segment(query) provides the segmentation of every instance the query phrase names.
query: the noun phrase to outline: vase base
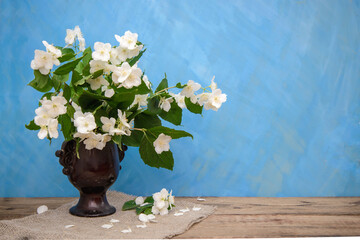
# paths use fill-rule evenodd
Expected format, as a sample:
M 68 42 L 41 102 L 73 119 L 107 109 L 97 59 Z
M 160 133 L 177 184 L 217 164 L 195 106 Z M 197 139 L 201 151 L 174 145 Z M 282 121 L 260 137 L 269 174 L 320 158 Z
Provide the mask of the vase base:
M 96 217 L 107 216 L 115 213 L 116 212 L 116 208 L 112 206 L 108 205 L 107 207 L 99 209 L 79 209 L 77 205 L 72 207 L 71 207 L 69 211 L 72 215 L 83 217 Z

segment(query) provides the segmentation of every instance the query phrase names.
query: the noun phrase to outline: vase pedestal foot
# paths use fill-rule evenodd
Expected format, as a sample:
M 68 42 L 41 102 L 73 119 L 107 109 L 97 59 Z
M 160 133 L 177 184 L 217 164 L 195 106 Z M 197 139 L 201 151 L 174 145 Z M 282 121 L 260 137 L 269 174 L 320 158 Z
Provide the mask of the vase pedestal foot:
M 106 198 L 106 194 L 80 194 L 79 202 L 68 211 L 73 215 L 84 217 L 98 217 L 110 215 L 116 212 L 116 208 L 114 207 L 109 204 Z

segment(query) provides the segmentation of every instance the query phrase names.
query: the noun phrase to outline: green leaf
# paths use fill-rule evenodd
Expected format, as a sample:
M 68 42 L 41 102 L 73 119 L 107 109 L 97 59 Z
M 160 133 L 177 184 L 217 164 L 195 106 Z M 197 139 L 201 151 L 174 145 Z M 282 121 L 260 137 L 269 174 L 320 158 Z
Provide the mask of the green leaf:
M 152 213 L 152 208 L 148 208 L 144 210 L 146 211 L 142 212 L 147 215 L 153 214 Z
M 198 104 L 197 103 L 195 104 L 191 102 L 190 98 L 185 97 L 185 103 L 188 110 L 193 113 L 198 114 L 202 114 L 203 106 L 201 106 Z
M 144 203 L 154 203 L 154 200 L 152 196 L 147 197 L 144 201 Z
M 98 125 L 96 126 L 101 126 L 104 124 L 101 121 L 101 117 L 104 116 L 106 116 L 107 118 L 108 115 L 106 111 L 103 107 L 99 107 L 101 108 L 97 108 L 95 113 L 94 115 L 96 124 Z
M 146 50 L 145 48 L 144 50 L 140 51 L 140 53 L 136 56 L 128 60 L 129 65 L 132 66 L 138 61 Z
M 66 74 L 73 70 L 74 70 L 74 69 L 79 62 L 83 57 L 81 57 L 73 61 L 67 63 L 61 66 L 54 71 L 54 74 L 61 75 Z
M 123 135 L 122 140 L 123 144 L 127 146 L 138 147 L 139 147 L 143 136 L 143 132 L 139 131 L 132 131 L 131 135 L 129 136 Z
M 84 68 L 84 66 L 83 62 L 80 61 L 76 66 L 74 70 L 81 74 Z
M 71 119 L 68 114 L 63 114 L 58 117 L 58 120 L 61 126 L 61 130 L 63 133 L 66 142 L 67 141 L 72 139 L 72 134 L 75 130 L 75 126 L 74 128 L 72 121 L 71 123 Z
M 159 115 L 160 117 L 169 122 L 174 124 L 175 125 L 180 125 L 182 120 L 182 109 L 177 105 L 176 101 L 174 101 L 171 103 L 171 107 L 169 111 L 168 112 L 162 111 Z
M 137 206 L 135 202 L 135 200 L 132 200 L 125 202 L 123 206 L 122 205 L 122 209 L 123 211 L 135 209 Z
M 142 206 L 138 206 L 136 209 L 136 214 L 138 215 L 145 212 L 147 209 L 150 209 L 151 211 L 153 204 L 149 204 Z
M 71 84 L 75 86 L 84 84 L 85 82 L 85 80 L 81 74 L 82 73 L 77 72 L 79 71 L 74 70 L 72 75 Z
M 53 86 L 51 79 L 50 79 L 49 75 L 43 75 L 37 70 L 35 70 L 34 73 L 35 78 L 31 81 L 28 85 L 41 92 L 47 92 L 51 90 Z
M 177 130 L 169 128 L 162 126 L 157 126 L 147 130 L 152 133 L 157 137 L 158 137 L 158 135 L 162 133 L 169 136 L 173 139 L 176 139 L 184 137 L 189 137 L 193 138 L 193 136 L 189 133 L 185 131 L 179 130 Z
M 90 64 L 85 64 L 87 65 L 84 65 L 82 72 L 83 75 L 85 76 L 89 76 L 90 74 Z
M 152 114 L 157 114 L 161 113 L 162 110 L 159 107 L 159 99 L 158 97 L 155 97 L 148 99 L 148 111 Z
M 83 53 L 83 60 L 84 66 L 88 64 L 90 61 L 92 57 L 92 52 L 91 47 L 89 47 L 85 49 Z
M 73 53 L 66 53 L 68 54 L 64 54 L 59 58 L 58 59 L 61 63 L 69 60 L 75 57 L 76 55 Z
M 67 107 L 67 113 L 70 118 L 74 118 L 75 109 L 74 108 L 72 105 L 68 104 Z
M 54 74 L 52 78 L 52 80 L 55 91 L 59 91 L 62 84 L 63 83 L 67 81 L 69 77 L 69 74 L 62 75 L 58 75 Z
M 176 84 L 175 87 L 182 89 L 183 88 L 187 85 L 186 84 L 182 85 L 180 82 Z
M 149 114 L 146 112 L 142 112 L 135 117 L 134 122 L 134 127 L 137 128 L 152 128 L 157 126 L 161 126 L 161 120 L 157 117 L 159 116 Z
M 71 88 L 65 83 L 64 82 L 63 93 L 63 97 L 68 101 L 70 101 L 71 95 Z
M 73 54 L 75 55 L 75 53 L 73 49 L 71 48 L 66 48 L 58 47 L 57 45 L 57 49 L 58 48 L 61 50 L 62 54 L 62 55 Z
M 146 164 L 152 167 L 160 168 L 165 168 L 171 170 L 173 170 L 174 162 L 173 156 L 171 151 L 162 152 L 161 154 L 157 154 L 153 145 L 155 138 L 154 138 L 149 135 L 144 135 L 139 148 L 139 152 L 141 157 L 145 164 Z
M 92 78 L 94 79 L 102 75 L 103 74 L 103 70 L 98 70 L 100 71 L 96 71 L 96 72 L 92 74 Z
M 33 119 L 28 125 L 25 125 L 26 128 L 30 130 L 40 130 L 41 128 L 41 127 L 35 124 Z
M 116 135 L 112 136 L 112 138 L 113 142 L 117 144 L 121 150 L 122 143 L 121 140 L 122 142 L 122 136 L 120 135 Z
M 83 91 L 83 92 L 79 97 L 78 102 L 81 107 L 83 111 L 88 112 L 92 112 L 103 103 L 102 102 L 101 100 L 109 100 L 109 99 L 100 95 L 94 94 L 87 91 Z
M 168 88 L 168 81 L 166 77 L 166 74 L 165 77 L 159 84 L 155 91 L 156 92 L 157 92 L 166 88 Z

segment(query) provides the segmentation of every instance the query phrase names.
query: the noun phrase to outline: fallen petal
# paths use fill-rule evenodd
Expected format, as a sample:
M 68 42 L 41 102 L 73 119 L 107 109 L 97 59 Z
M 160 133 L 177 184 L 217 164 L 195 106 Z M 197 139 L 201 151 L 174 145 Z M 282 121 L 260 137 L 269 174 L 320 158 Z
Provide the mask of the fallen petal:
M 185 208 L 187 209 L 180 209 L 179 211 L 183 213 L 191 211 L 188 209 L 190 208 Z
M 174 213 L 174 216 L 180 216 L 185 214 L 183 213 L 178 212 Z
M 207 201 L 205 199 L 199 197 L 198 196 L 197 201 Z
M 67 229 L 75 226 L 76 225 L 66 225 L 65 228 Z
M 112 224 L 111 224 L 105 224 L 100 227 L 107 229 L 114 227 L 113 226 Z
M 192 209 L 194 211 L 198 211 L 202 209 L 199 207 L 195 207 L 195 205 Z
M 125 229 L 120 232 L 124 233 L 131 233 L 132 231 L 130 227 L 127 229 Z
M 148 226 L 144 223 L 143 225 L 136 225 L 137 228 L 146 228 Z
M 40 214 L 45 212 L 48 211 L 48 207 L 46 205 L 42 205 L 37 208 L 37 213 Z
M 115 219 L 111 219 L 110 222 L 113 223 L 117 223 L 121 221 L 119 220 Z
M 145 214 L 141 213 L 138 218 L 139 218 L 140 221 L 145 223 L 148 222 L 149 222 L 148 216 Z

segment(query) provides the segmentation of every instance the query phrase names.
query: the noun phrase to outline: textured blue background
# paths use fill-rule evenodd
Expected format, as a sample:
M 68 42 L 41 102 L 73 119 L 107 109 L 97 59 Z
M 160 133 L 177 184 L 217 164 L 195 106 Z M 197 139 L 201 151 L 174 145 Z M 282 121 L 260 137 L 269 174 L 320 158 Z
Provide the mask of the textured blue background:
M 41 40 L 63 46 L 66 29 L 80 24 L 88 45 L 98 41 L 115 43 L 114 34 L 122 35 L 127 29 L 140 34 L 139 40 L 147 44 L 148 49 L 140 65 L 156 85 L 166 71 L 170 83 L 183 82 L 192 79 L 205 86 L 215 74 L 219 86 L 228 96 L 228 100 L 218 112 L 206 111 L 203 117 L 185 112 L 183 119 L 183 129 L 193 133 L 195 139 L 182 139 L 170 142 L 175 158 L 174 172 L 147 167 L 142 161 L 136 148 L 132 148 L 127 152 L 119 178 L 112 188 L 127 193 L 143 195 L 152 193 L 165 187 L 174 191 L 175 195 L 252 196 L 351 196 L 360 195 L 360 20 L 360 1 L 333 1 L 100 1 L 35 1 L 1 0 L 0 5 L 0 115 L 0 196 L 77 196 L 77 192 L 62 173 L 54 152 L 60 147 L 62 139 L 55 140 L 50 147 L 48 141 L 37 139 L 36 133 L 25 129 L 23 125 L 33 118 L 37 102 L 41 94 L 26 85 L 34 76 L 29 62 L 33 59 L 35 49 L 44 49 Z

